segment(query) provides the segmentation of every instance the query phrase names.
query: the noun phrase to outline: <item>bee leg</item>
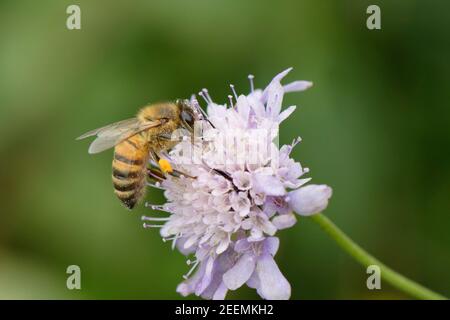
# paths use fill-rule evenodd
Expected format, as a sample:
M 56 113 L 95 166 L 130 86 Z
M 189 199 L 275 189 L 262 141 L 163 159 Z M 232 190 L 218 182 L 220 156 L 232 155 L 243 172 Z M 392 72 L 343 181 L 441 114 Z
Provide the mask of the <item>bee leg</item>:
M 165 179 L 167 174 L 169 174 L 173 176 L 179 178 L 177 177 L 183 176 L 195 179 L 197 177 L 194 177 L 181 171 L 172 168 L 167 160 L 159 157 L 159 156 L 155 151 L 151 150 L 150 151 L 150 156 L 153 161 L 152 163 L 153 167 L 157 168 L 158 170 L 158 175 L 160 179 L 162 177 L 159 175 L 163 175 Z M 148 173 L 152 176 L 155 174 L 154 170 L 156 169 L 152 168 Z M 167 164 L 171 170 L 167 170 Z M 164 163 L 161 163 L 161 160 L 165 160 Z M 162 165 L 166 168 L 162 168 L 161 165 Z
M 160 182 L 164 180 L 164 175 L 159 168 L 152 167 L 147 169 L 147 175 L 151 182 Z
M 158 139 L 165 141 L 172 141 L 172 139 L 173 139 L 171 134 L 167 133 L 161 133 L 163 134 L 159 134 L 158 137 L 157 135 Z
M 155 151 L 151 149 L 150 152 L 150 157 L 154 163 L 154 166 L 158 168 L 164 176 L 165 177 L 167 173 L 172 173 L 173 171 L 169 161 L 165 159 L 160 157 Z
M 151 163 L 156 166 L 158 166 L 158 162 L 160 159 L 160 158 L 156 152 L 153 150 L 151 148 L 149 153 L 150 155 L 151 160 L 155 163 Z
M 183 138 L 184 137 L 177 137 L 179 138 L 172 136 L 173 135 L 166 133 L 162 133 L 164 134 L 160 134 L 157 136 L 159 140 L 166 142 L 181 142 Z M 194 142 L 194 136 L 195 135 L 191 134 L 191 139 L 192 145 Z

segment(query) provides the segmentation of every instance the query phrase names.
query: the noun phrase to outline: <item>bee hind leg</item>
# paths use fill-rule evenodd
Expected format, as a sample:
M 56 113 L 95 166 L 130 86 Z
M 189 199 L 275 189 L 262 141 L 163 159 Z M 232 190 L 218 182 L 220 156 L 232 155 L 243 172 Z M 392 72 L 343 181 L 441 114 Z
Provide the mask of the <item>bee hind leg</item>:
M 188 177 L 193 179 L 197 178 L 186 173 L 176 169 L 172 168 L 169 161 L 165 159 L 160 157 L 155 151 L 151 150 L 150 149 L 151 167 L 148 171 L 149 178 L 155 179 L 160 179 L 162 180 L 166 178 L 167 174 L 178 178 L 182 176 Z

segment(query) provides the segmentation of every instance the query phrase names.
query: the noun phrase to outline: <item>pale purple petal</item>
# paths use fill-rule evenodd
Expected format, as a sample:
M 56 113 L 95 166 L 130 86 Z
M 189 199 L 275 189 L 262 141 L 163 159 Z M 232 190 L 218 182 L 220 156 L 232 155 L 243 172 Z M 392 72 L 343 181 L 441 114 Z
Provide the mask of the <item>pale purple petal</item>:
M 179 251 L 184 255 L 188 255 L 194 252 L 195 252 L 195 247 L 184 248 L 184 245 L 187 239 L 184 237 L 182 237 L 175 240 L 171 240 L 173 241 L 176 241 L 176 246 Z
M 286 69 L 275 76 L 272 80 L 272 82 L 280 82 L 293 68 L 294 67 L 290 67 Z
M 205 264 L 205 271 L 203 276 L 200 282 L 197 286 L 195 292 L 196 295 L 201 295 L 206 288 L 208 287 L 211 282 L 213 276 L 214 258 L 212 257 L 208 257 L 206 262 L 202 262 L 201 265 Z
M 183 282 L 177 286 L 176 291 L 184 297 L 185 297 L 192 293 L 193 291 L 187 283 Z
M 289 203 L 292 208 L 296 213 L 301 215 L 308 216 L 319 212 L 325 209 L 328 205 L 328 201 L 332 194 L 332 188 L 326 185 L 308 185 L 298 189 L 294 191 L 289 192 L 288 196 L 289 198 Z
M 221 282 L 219 286 L 215 292 L 212 298 L 214 300 L 224 300 L 226 296 L 228 290 L 224 282 Z
M 274 83 L 280 83 L 280 81 L 294 68 L 290 67 L 292 68 L 288 68 L 285 70 L 276 75 L 269 84 L 264 90 L 262 93 L 261 97 L 261 101 L 264 103 L 267 101 L 269 89 Z M 284 89 L 283 90 L 284 92 Z
M 255 97 L 252 95 L 247 97 L 248 102 L 252 111 L 256 117 L 263 117 L 265 113 L 265 107 L 264 105 L 259 98 Z
M 212 277 L 210 282 L 208 286 L 201 294 L 202 297 L 206 299 L 218 299 L 225 298 L 226 290 L 222 286 L 224 281 L 222 280 L 224 272 L 231 268 L 235 261 L 233 253 L 231 249 L 218 256 L 215 260 L 214 267 L 212 271 Z
M 291 92 L 295 92 L 307 90 L 309 88 L 313 85 L 313 83 L 309 81 L 295 81 L 288 84 L 283 87 L 285 93 Z
M 246 285 L 250 287 L 251 288 L 255 289 L 259 288 L 260 284 L 260 283 L 257 272 L 255 270 L 253 273 L 246 283 Z
M 183 247 L 183 249 L 188 251 L 195 243 L 197 241 L 198 237 L 197 235 L 194 235 L 190 237 L 184 242 Z
M 279 215 L 273 218 L 272 221 L 276 228 L 280 230 L 292 227 L 297 221 L 297 220 L 294 214 L 289 213 L 287 214 Z
M 259 228 L 252 228 L 250 232 L 250 236 L 246 239 L 250 242 L 258 242 L 262 240 L 264 240 L 264 238 L 262 230 Z
M 252 177 L 250 173 L 249 172 L 241 171 L 237 171 L 232 174 L 232 176 L 234 185 L 240 190 L 248 190 L 252 187 L 252 183 L 251 179 Z
M 276 233 L 277 229 L 273 224 L 271 221 L 267 220 L 268 221 L 264 221 L 261 223 L 262 227 L 262 231 L 268 235 L 272 236 Z
M 295 110 L 296 108 L 296 106 L 290 106 L 279 114 L 278 118 L 278 122 L 280 123 L 290 116 Z
M 235 290 L 242 286 L 249 279 L 255 268 L 255 257 L 250 254 L 243 254 L 239 259 L 236 264 L 223 275 L 223 281 L 227 288 L 231 290 Z
M 265 89 L 262 94 L 261 99 L 263 102 L 267 101 L 268 91 L 269 87 L 274 83 L 280 83 L 280 82 L 293 68 L 291 67 L 281 72 L 274 77 L 269 84 Z
M 246 192 L 235 192 L 231 194 L 230 198 L 230 202 L 233 209 L 242 217 L 246 216 L 249 212 L 251 207 L 251 203 L 248 197 Z
M 234 250 L 237 252 L 243 252 L 249 249 L 251 245 L 250 244 L 247 240 L 248 239 L 241 239 L 237 241 L 234 247 Z
M 284 91 L 280 83 L 274 83 L 269 86 L 268 91 L 268 96 L 267 107 L 266 111 L 270 118 L 275 119 L 279 116 L 281 109 Z
M 269 237 L 265 239 L 263 246 L 263 252 L 265 253 L 269 253 L 270 255 L 275 256 L 276 252 L 278 251 L 279 245 L 279 238 L 275 237 Z
M 286 300 L 290 298 L 291 292 L 291 288 L 288 282 L 282 274 L 273 258 L 270 254 L 264 254 L 258 259 L 256 267 L 256 271 L 258 275 L 259 283 L 258 292 L 264 299 L 271 300 Z
M 271 196 L 281 196 L 286 193 L 285 189 L 281 181 L 275 177 L 270 175 L 261 174 L 255 173 L 252 178 L 253 178 L 253 184 L 255 191 L 264 193 Z
M 264 211 L 268 217 L 272 217 L 274 213 L 285 214 L 286 214 L 292 211 L 292 210 L 289 205 L 284 196 L 267 196 L 265 202 L 263 207 Z
M 216 253 L 219 254 L 224 253 L 222 252 L 226 251 L 229 246 L 230 242 L 230 238 L 228 236 L 226 239 L 222 240 L 219 244 L 216 249 Z
M 246 123 L 248 122 L 249 115 L 250 111 L 250 106 L 248 102 L 247 97 L 243 95 L 240 95 L 236 103 L 235 107 L 237 110 L 239 114 Z

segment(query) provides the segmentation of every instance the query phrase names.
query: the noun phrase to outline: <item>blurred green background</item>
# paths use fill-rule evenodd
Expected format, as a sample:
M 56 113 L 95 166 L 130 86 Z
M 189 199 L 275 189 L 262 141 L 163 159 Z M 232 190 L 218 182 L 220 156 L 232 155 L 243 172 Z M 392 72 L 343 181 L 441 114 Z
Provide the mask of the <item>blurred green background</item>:
M 290 66 L 295 68 L 286 81 L 301 79 L 314 81 L 314 87 L 306 92 L 287 95 L 284 106 L 295 104 L 300 107 L 281 129 L 281 142 L 287 143 L 300 134 L 304 140 L 295 150 L 294 156 L 310 169 L 314 182 L 332 185 L 334 194 L 326 214 L 365 248 L 398 271 L 443 294 L 450 296 L 450 89 L 450 3 L 442 1 L 223 1 L 21 1 L 1 0 L 0 10 L 0 298 L 148 298 L 152 299 L 181 298 L 174 290 L 188 268 L 184 257 L 162 242 L 157 230 L 143 230 L 139 216 L 147 212 L 142 206 L 130 213 L 123 208 L 113 194 L 110 178 L 112 151 L 93 156 L 87 155 L 88 141 L 74 141 L 75 137 L 88 130 L 132 116 L 145 103 L 185 97 L 207 86 L 215 101 L 226 102 L 230 83 L 234 83 L 239 92 L 248 92 L 247 74 L 253 73 L 257 87 L 265 86 L 275 74 Z M 294 228 L 280 232 L 281 246 L 276 258 L 282 271 L 293 286 L 292 299 L 401 299 L 406 297 L 385 283 L 380 291 L 368 291 L 365 270 L 345 254 L 311 221 L 301 218 Z M 366 28 L 366 8 L 370 3 L 381 6 L 382 30 L 371 31 Z M 73 264 L 80 265 L 82 273 L 82 291 L 66 289 L 66 267 Z M 71 4 L 81 5 L 82 30 L 66 30 L 66 7 Z M 258 298 L 252 289 L 242 289 L 227 296 L 231 298 Z M 153 202 L 163 202 L 162 194 L 153 190 L 147 196 Z

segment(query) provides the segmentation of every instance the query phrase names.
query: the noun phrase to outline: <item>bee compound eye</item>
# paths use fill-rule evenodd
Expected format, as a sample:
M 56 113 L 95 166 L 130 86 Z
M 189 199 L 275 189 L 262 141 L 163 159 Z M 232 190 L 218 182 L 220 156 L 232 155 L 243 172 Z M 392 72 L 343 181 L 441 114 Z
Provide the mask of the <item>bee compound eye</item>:
M 184 109 L 181 113 L 181 117 L 184 122 L 188 124 L 192 129 L 194 125 L 194 119 L 193 115 L 189 112 L 185 110 Z

